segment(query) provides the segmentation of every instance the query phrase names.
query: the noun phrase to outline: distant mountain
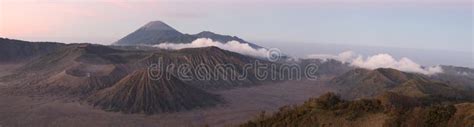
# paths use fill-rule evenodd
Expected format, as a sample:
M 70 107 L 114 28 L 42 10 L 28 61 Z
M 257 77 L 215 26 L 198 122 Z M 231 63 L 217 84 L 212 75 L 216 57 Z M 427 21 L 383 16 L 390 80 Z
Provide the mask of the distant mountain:
M 143 26 L 137 30 L 121 39 L 114 43 L 114 45 L 154 45 L 162 43 L 190 43 L 198 38 L 208 38 L 224 43 L 226 43 L 233 40 L 238 41 L 242 43 L 247 43 L 251 46 L 255 48 L 262 48 L 262 47 L 246 41 L 237 37 L 233 36 L 224 35 L 216 34 L 212 32 L 208 31 L 204 31 L 197 34 L 192 35 L 188 34 L 184 34 L 176 30 L 170 26 L 161 21 L 152 21 Z
M 196 39 L 195 37 L 188 35 L 183 34 L 163 22 L 159 21 L 152 21 L 143 26 L 134 32 L 128 35 L 114 43 L 116 45 L 152 45 L 162 43 L 188 43 Z
M 311 64 L 316 65 L 318 66 L 318 70 L 317 72 L 319 76 L 323 76 L 330 77 L 338 76 L 347 72 L 355 68 L 351 66 L 347 63 L 344 63 L 340 61 L 332 59 L 323 60 L 321 59 L 302 59 L 298 62 L 301 67 L 305 67 L 310 65 Z
M 459 75 L 470 76 L 474 76 L 474 69 L 466 67 L 460 67 L 448 65 L 440 65 L 443 70 L 443 74 L 444 73 L 455 75 L 455 74 Z
M 449 84 L 453 86 L 467 90 L 469 90 L 474 91 L 474 69 L 469 68 L 465 67 L 459 67 L 442 65 L 443 73 L 440 73 L 432 76 L 431 79 Z
M 42 55 L 50 53 L 65 45 L 65 44 L 50 42 L 29 42 L 25 41 L 8 39 L 4 38 L 0 38 L 0 63 L 9 62 L 15 62 L 22 61 L 41 56 Z
M 163 78 L 157 79 L 153 79 L 149 76 L 150 70 L 143 69 L 145 70 L 138 70 L 130 74 L 122 79 L 114 85 L 95 94 L 87 99 L 94 105 L 99 106 L 103 109 L 111 111 L 120 111 L 132 113 L 141 113 L 141 112 L 149 114 L 167 112 L 172 112 L 188 110 L 195 108 L 211 106 L 215 105 L 221 102 L 220 98 L 216 95 L 211 94 L 187 84 L 177 78 L 166 72 L 161 72 Z M 152 72 L 155 73 L 160 73 L 160 72 Z
M 332 85 L 338 89 L 338 93 L 340 93 L 343 98 L 351 99 L 364 98 L 371 98 L 380 95 L 385 92 L 394 92 L 399 94 L 408 96 L 413 97 L 427 98 L 428 97 L 437 97 L 448 98 L 458 100 L 468 100 L 472 99 L 472 94 L 468 94 L 472 91 L 470 91 L 440 82 L 430 80 L 430 78 L 426 76 L 418 74 L 402 72 L 394 69 L 382 68 L 373 70 L 359 69 L 355 69 L 337 77 L 336 77 L 330 81 L 330 85 Z
M 221 42 L 226 43 L 230 41 L 237 41 L 241 43 L 246 43 L 250 45 L 251 47 L 256 48 L 264 48 L 262 47 L 257 45 L 246 41 L 242 39 L 235 36 L 224 35 L 218 34 L 208 31 L 204 31 L 197 34 L 191 36 L 195 36 L 197 38 L 209 38 L 215 40 L 213 41 L 217 41 Z

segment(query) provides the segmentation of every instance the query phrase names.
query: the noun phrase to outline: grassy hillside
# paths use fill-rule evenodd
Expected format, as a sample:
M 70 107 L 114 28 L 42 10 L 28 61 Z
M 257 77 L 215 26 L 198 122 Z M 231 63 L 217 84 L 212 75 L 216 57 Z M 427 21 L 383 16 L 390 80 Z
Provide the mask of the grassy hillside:
M 263 113 L 255 119 L 241 125 L 241 127 L 279 127 L 287 126 L 310 127 L 324 127 L 328 126 L 341 127 L 364 127 L 368 126 L 377 127 L 395 127 L 399 126 L 418 127 L 441 127 L 464 126 L 472 126 L 474 119 L 472 119 L 474 106 L 472 103 L 449 105 L 440 105 L 436 104 L 426 105 L 419 104 L 417 99 L 393 93 L 387 93 L 377 99 L 366 99 L 350 101 L 342 100 L 339 96 L 332 93 L 328 93 L 317 98 L 311 98 L 302 105 L 296 106 L 289 106 L 283 107 L 276 113 L 269 115 Z

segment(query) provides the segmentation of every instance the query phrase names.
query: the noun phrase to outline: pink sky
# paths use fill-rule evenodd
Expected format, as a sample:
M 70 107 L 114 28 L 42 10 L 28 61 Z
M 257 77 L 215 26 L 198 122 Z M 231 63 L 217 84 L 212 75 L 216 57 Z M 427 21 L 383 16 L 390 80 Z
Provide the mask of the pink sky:
M 65 41 L 74 39 L 60 39 L 63 38 L 76 38 L 80 41 L 110 41 L 131 31 L 138 23 L 143 24 L 145 20 L 154 20 L 158 17 L 164 17 L 177 19 L 192 16 L 197 12 L 204 10 L 196 7 L 209 8 L 222 8 L 238 6 L 242 6 L 242 8 L 254 6 L 263 7 L 269 4 L 276 6 L 301 6 L 309 4 L 331 4 L 335 5 L 376 4 L 382 5 L 401 4 L 406 4 L 424 6 L 454 5 L 473 4 L 470 0 L 373 0 L 274 0 L 270 3 L 266 0 L 163 0 L 0 0 L 0 36 L 3 37 L 25 39 Z M 133 25 L 117 28 L 117 25 L 127 24 L 126 20 Z M 91 36 L 102 39 L 97 40 L 91 39 L 86 39 Z M 104 29 L 109 29 L 109 31 L 104 31 Z M 200 13 L 208 13 L 204 11 Z

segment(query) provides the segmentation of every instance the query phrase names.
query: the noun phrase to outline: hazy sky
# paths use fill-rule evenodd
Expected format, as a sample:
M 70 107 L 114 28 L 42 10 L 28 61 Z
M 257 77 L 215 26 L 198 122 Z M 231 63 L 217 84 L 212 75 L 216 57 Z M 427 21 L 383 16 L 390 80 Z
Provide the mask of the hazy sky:
M 132 32 L 141 26 L 152 20 L 162 20 L 183 33 L 195 33 L 205 30 L 231 35 L 235 35 L 250 41 L 258 42 L 262 41 L 269 42 L 275 41 L 289 43 L 329 43 L 407 48 L 435 49 L 468 52 L 473 52 L 473 2 L 469 0 L 310 0 L 189 0 L 0 0 L 0 36 L 4 37 L 36 41 L 87 42 L 109 44 Z

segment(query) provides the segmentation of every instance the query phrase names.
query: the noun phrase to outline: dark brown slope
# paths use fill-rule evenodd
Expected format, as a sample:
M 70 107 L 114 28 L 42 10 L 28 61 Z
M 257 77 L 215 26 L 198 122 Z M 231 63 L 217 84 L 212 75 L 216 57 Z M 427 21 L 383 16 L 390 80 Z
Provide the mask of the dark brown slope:
M 95 91 L 108 87 L 128 74 L 129 68 L 125 65 L 125 61 L 121 59 L 121 57 L 117 55 L 123 52 L 123 51 L 112 49 L 105 46 L 86 44 L 72 44 L 63 47 L 54 52 L 43 56 L 25 65 L 19 69 L 14 74 L 2 77 L 2 80 L 7 81 L 13 84 L 12 89 L 9 93 L 18 94 L 40 94 L 82 97 L 87 96 Z
M 182 80 L 189 84 L 197 86 L 206 89 L 227 89 L 242 86 L 252 86 L 264 82 L 271 81 L 270 76 L 267 78 L 258 79 L 254 73 L 255 65 L 251 68 L 245 68 L 246 65 L 252 65 L 257 61 L 261 64 L 269 65 L 274 63 L 263 60 L 220 49 L 216 47 L 207 47 L 203 48 L 193 48 L 164 52 L 155 53 L 152 55 L 144 59 L 140 62 L 143 66 L 147 66 L 151 64 L 159 64 L 163 65 L 163 68 L 172 67 L 169 72 L 177 76 L 178 68 L 180 66 L 188 66 L 190 70 L 186 75 L 193 79 L 187 80 Z M 269 74 L 274 73 L 280 77 L 278 68 L 274 69 L 269 68 L 266 70 Z M 199 68 L 203 68 L 206 67 L 208 71 L 201 76 L 198 76 Z M 220 66 L 225 66 L 226 71 L 217 69 Z M 248 75 L 239 79 L 238 77 L 244 74 Z
M 141 113 L 141 112 L 149 114 L 165 112 L 171 112 L 187 110 L 202 107 L 212 106 L 220 102 L 219 97 L 188 85 L 168 73 L 163 73 L 162 77 L 158 79 L 154 79 L 149 76 L 150 71 L 146 70 L 138 70 L 124 78 L 111 87 L 103 90 L 94 95 L 89 98 L 89 102 L 96 106 L 98 106 L 105 110 L 117 111 L 121 111 L 129 113 Z
M 47 42 L 28 42 L 19 40 L 15 40 L 3 38 L 0 38 L 0 63 L 13 62 L 20 62 L 46 54 L 53 52 L 60 48 L 64 46 L 66 44 Z
M 121 51 L 106 47 L 107 46 L 88 44 L 70 44 L 72 45 L 67 45 L 61 48 L 56 51 L 46 55 L 42 56 L 38 59 L 29 63 L 22 67 L 20 71 L 24 72 L 35 71 L 51 71 L 57 69 L 62 70 L 69 67 L 74 64 L 80 63 L 89 64 L 99 65 L 119 63 L 123 63 L 124 61 L 115 55 L 123 51 Z
M 48 94 L 65 96 L 86 97 L 94 92 L 112 85 L 130 72 L 139 68 L 145 68 L 154 63 L 159 63 L 156 61 L 162 60 L 163 65 L 178 65 L 188 64 L 193 68 L 200 65 L 205 65 L 213 68 L 219 65 L 229 64 L 235 67 L 228 70 L 229 75 L 209 73 L 205 76 L 212 76 L 212 79 L 206 79 L 202 80 L 196 79 L 186 81 L 188 84 L 202 88 L 231 88 L 239 86 L 251 86 L 262 82 L 255 77 L 252 70 L 248 70 L 248 76 L 241 79 L 235 78 L 244 72 L 244 65 L 251 64 L 258 59 L 223 50 L 216 47 L 211 47 L 191 49 L 186 49 L 174 51 L 164 50 L 149 50 L 145 51 L 133 50 L 119 50 L 105 46 L 89 44 L 70 44 L 63 47 L 54 52 L 44 55 L 37 59 L 28 63 L 19 69 L 13 74 L 0 78 L 0 79 L 14 84 L 13 89 L 9 92 L 21 94 L 23 93 L 32 94 Z M 169 72 L 176 75 L 177 73 L 177 67 Z M 195 69 L 189 74 L 195 77 Z

